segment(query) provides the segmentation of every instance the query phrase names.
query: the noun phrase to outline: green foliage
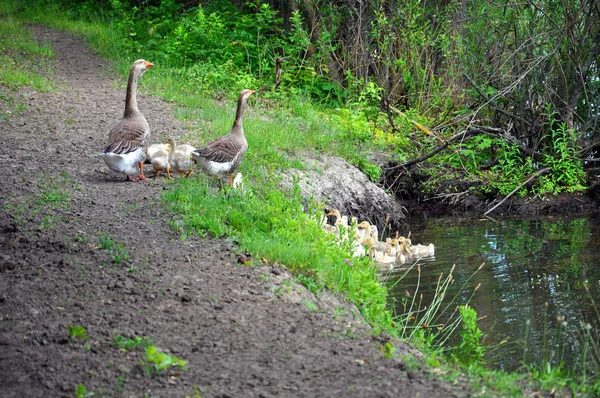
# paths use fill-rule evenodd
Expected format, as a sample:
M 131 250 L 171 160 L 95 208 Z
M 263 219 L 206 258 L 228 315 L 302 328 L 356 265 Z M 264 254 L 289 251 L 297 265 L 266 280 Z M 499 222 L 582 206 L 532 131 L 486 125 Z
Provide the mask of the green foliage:
M 513 191 L 522 181 L 524 178 L 533 173 L 533 167 L 530 157 L 524 160 L 517 145 L 513 143 L 509 143 L 503 140 L 497 140 L 497 158 L 498 165 L 493 167 L 492 170 L 497 173 L 498 181 L 490 185 L 497 187 L 501 195 L 506 195 Z M 526 193 L 526 187 L 524 187 L 517 193 L 523 197 Z
M 115 242 L 111 235 L 109 233 L 100 234 L 100 236 L 98 247 L 104 250 L 109 257 L 112 263 L 117 265 L 122 263 L 130 259 L 131 257 L 126 249 L 124 244 L 120 242 Z
M 119 349 L 124 351 L 136 349 L 140 347 L 145 348 L 153 344 L 153 340 L 152 338 L 136 336 L 132 338 L 128 338 L 118 335 L 116 335 L 113 340 L 113 344 Z
M 332 118 L 332 121 L 339 124 L 339 127 L 342 132 L 344 138 L 358 142 L 365 142 L 371 140 L 373 135 L 372 132 L 372 124 L 367 119 L 364 113 L 360 112 L 356 112 L 345 108 L 339 109 L 339 113 Z
M 504 139 L 487 135 L 478 135 L 467 141 L 461 143 L 459 148 L 453 151 L 450 155 L 442 156 L 439 161 L 440 167 L 446 168 L 448 164 L 464 173 L 464 179 L 481 179 L 487 183 L 477 189 L 481 191 L 495 189 L 502 195 L 509 194 L 537 171 L 545 167 L 550 167 L 550 173 L 536 177 L 530 189 L 525 185 L 516 193 L 522 197 L 530 193 L 543 195 L 548 194 L 556 195 L 561 192 L 575 192 L 585 190 L 585 175 L 582 161 L 577 157 L 576 136 L 574 131 L 567 129 L 565 123 L 559 123 L 556 118 L 557 115 L 548 108 L 544 129 L 548 132 L 542 138 L 538 149 L 543 160 L 537 165 L 530 156 L 525 156 L 520 146 L 515 142 L 510 142 Z M 489 173 L 482 173 L 481 169 L 488 164 L 493 164 Z M 449 173 L 443 173 L 441 178 L 448 177 Z
M 85 398 L 92 397 L 96 394 L 93 392 L 88 392 L 86 387 L 82 384 L 80 384 L 76 386 L 76 398 Z
M 375 182 L 379 180 L 382 174 L 381 167 L 374 164 L 368 160 L 363 158 L 358 157 L 351 159 L 353 164 L 359 168 L 362 172 L 368 176 L 370 180 Z
M 548 134 L 541 139 L 546 143 L 544 154 L 543 164 L 551 168 L 550 174 L 539 177 L 539 182 L 534 188 L 535 191 L 542 194 L 548 192 L 555 195 L 560 192 L 564 191 L 569 192 L 582 191 L 586 189 L 584 184 L 585 176 L 582 161 L 577 157 L 576 150 L 576 136 L 574 131 L 567 128 L 565 123 L 559 123 L 556 119 L 556 113 L 547 108 L 547 126 Z
M 459 168 L 463 168 L 467 173 L 478 174 L 482 165 L 493 161 L 495 153 L 495 148 L 504 144 L 504 141 L 492 137 L 487 135 L 477 135 L 471 139 L 460 144 L 459 148 L 452 152 L 449 156 L 449 161 L 452 166 Z M 504 164 L 498 168 L 500 172 L 505 169 L 511 170 L 510 166 L 514 164 L 514 160 L 510 159 L 508 161 L 504 160 Z
M 180 359 L 176 357 L 160 351 L 157 347 L 150 345 L 145 348 L 145 357 L 140 361 L 144 369 L 147 376 L 150 377 L 172 367 L 175 367 L 181 370 L 187 370 L 187 361 Z
M 77 339 L 86 340 L 88 339 L 87 331 L 86 330 L 83 326 L 75 324 L 68 324 L 67 327 L 69 338 L 73 340 Z
M 386 343 L 380 346 L 380 350 L 385 358 L 393 358 L 396 350 L 390 342 L 386 342 Z
M 455 360 L 467 366 L 478 363 L 482 360 L 484 353 L 484 348 L 481 342 L 481 340 L 483 333 L 477 325 L 477 312 L 471 307 L 467 305 L 459 307 L 459 311 L 462 322 L 462 327 L 459 333 L 460 339 L 460 343 L 452 351 L 452 355 Z
M 300 274 L 296 276 L 297 281 L 303 285 L 311 292 L 316 295 L 323 287 L 322 282 L 312 276 L 304 274 Z

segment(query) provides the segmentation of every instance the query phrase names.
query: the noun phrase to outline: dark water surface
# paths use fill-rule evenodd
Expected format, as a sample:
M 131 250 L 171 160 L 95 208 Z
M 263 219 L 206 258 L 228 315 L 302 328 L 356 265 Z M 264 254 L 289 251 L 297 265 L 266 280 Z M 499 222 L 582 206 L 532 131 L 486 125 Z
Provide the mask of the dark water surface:
M 436 259 L 421 261 L 421 279 L 418 292 L 423 294 L 425 302 L 430 301 L 442 271 L 446 276 L 455 263 L 454 276 L 456 280 L 449 295 L 460 294 L 456 304 L 465 304 L 477 285 L 482 284 L 469 302 L 482 318 L 477 322 L 484 334 L 487 361 L 491 364 L 507 370 L 516 370 L 523 362 L 540 364 L 545 359 L 555 364 L 561 361 L 570 368 L 576 369 L 593 355 L 581 337 L 588 333 L 598 338 L 597 332 L 600 325 L 600 315 L 597 308 L 600 304 L 600 213 L 583 218 L 540 218 L 533 220 L 512 219 L 508 220 L 444 218 L 427 219 L 412 231 L 413 243 L 434 243 L 436 247 Z M 415 268 L 399 282 L 399 272 L 389 274 L 387 281 L 390 285 L 396 284 L 391 291 L 400 303 L 401 297 L 414 293 L 417 282 L 417 272 Z M 485 267 L 473 274 L 483 262 Z

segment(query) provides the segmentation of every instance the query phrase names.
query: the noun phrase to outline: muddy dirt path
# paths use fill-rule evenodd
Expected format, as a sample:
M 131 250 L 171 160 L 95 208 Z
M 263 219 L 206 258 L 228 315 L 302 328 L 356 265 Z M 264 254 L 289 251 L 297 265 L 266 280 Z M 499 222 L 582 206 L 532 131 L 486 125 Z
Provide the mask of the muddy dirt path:
M 0 211 L 0 389 L 2 397 L 73 397 L 79 383 L 96 396 L 151 397 L 179 397 L 200 395 L 204 397 L 337 396 L 443 397 L 471 395 L 464 388 L 443 383 L 417 365 L 383 357 L 379 348 L 384 338 L 373 338 L 348 305 L 337 307 L 334 299 L 316 302 L 317 312 L 301 302 L 311 297 L 294 284 L 285 295 L 287 273 L 275 265 L 254 268 L 238 265 L 235 246 L 226 240 L 180 239 L 168 225 L 169 216 L 161 205 L 162 180 L 126 184 L 123 176 L 108 172 L 99 155 L 109 129 L 122 115 L 126 83 L 106 72 L 108 65 L 79 40 L 52 28 L 32 27 L 38 39 L 50 42 L 57 53 L 55 79 L 60 89 L 46 94 L 29 89 L 2 93 L 25 105 L 21 114 L 14 112 L 0 121 L 3 140 Z M 149 377 L 144 373 L 142 349 L 120 350 L 112 343 L 116 335 L 149 337 L 162 351 L 188 361 L 188 371 L 169 369 Z M 140 93 L 137 100 L 152 129 L 154 141 L 171 134 L 178 137 L 186 132 L 171 116 L 170 106 L 160 99 Z M 82 325 L 87 332 L 88 340 L 69 338 L 68 325 Z M 398 358 L 411 351 L 405 344 L 397 345 Z

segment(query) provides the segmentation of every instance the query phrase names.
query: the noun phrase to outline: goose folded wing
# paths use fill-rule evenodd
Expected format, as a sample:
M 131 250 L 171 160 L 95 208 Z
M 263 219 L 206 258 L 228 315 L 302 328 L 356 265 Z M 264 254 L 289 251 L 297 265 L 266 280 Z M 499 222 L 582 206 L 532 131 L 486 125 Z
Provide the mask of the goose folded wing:
M 118 124 L 109 134 L 109 139 L 110 143 L 104 150 L 104 152 L 111 152 L 117 154 L 125 154 L 136 150 L 145 146 L 147 138 L 147 132 L 144 126 L 138 125 Z
M 205 148 L 194 151 L 193 154 L 211 161 L 221 163 L 231 162 L 239 156 L 240 152 L 243 152 L 244 148 L 243 144 L 235 140 L 220 140 L 210 144 Z

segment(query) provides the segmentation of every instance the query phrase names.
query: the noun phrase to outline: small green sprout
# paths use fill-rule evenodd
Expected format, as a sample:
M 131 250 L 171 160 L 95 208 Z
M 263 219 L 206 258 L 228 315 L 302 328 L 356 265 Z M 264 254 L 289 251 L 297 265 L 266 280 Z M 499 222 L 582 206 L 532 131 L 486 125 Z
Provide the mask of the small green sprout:
M 171 367 L 178 367 L 182 370 L 187 370 L 187 361 L 178 358 L 163 352 L 160 352 L 157 347 L 151 345 L 146 347 L 145 358 L 141 360 L 142 365 L 145 365 L 145 370 L 147 375 L 150 376 L 155 373 L 158 373 Z
M 74 340 L 75 339 L 87 340 L 88 338 L 86 330 L 84 326 L 74 324 L 70 324 L 67 326 L 69 337 L 69 338 Z

